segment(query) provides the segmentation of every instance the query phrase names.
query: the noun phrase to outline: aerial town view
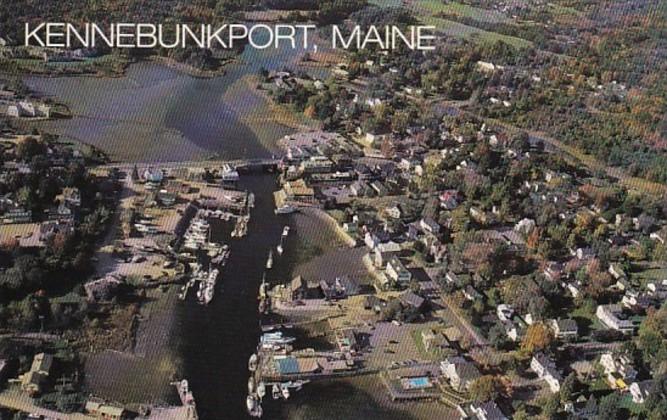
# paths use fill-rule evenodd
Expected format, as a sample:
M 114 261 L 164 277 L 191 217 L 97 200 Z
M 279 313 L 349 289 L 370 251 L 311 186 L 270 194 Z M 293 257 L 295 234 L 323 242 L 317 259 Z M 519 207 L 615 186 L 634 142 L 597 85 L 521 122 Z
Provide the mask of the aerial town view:
M 0 419 L 107 420 L 136 419 L 167 420 L 528 419 L 667 419 L 667 134 L 667 1 L 653 0 L 0 0 Z

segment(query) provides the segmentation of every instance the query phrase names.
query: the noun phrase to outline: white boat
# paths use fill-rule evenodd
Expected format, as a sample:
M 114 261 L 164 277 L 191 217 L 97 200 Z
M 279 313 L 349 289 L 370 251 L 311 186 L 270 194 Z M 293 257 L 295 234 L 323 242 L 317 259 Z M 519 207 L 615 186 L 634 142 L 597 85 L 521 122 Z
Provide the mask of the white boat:
M 298 210 L 294 207 L 289 205 L 285 205 L 275 209 L 275 213 L 278 214 L 288 214 L 296 212 Z
M 272 250 L 270 250 L 268 258 L 266 263 L 266 267 L 267 269 L 271 269 L 273 265 L 273 254 Z
M 272 391 L 272 398 L 275 399 L 279 399 L 281 395 L 280 389 L 278 385 L 279 384 L 273 384 Z
M 261 298 L 265 298 L 267 295 L 267 286 L 268 286 L 266 282 L 265 276 L 263 276 L 262 281 L 259 288 L 259 297 Z
M 248 366 L 249 371 L 253 372 L 257 369 L 258 363 L 258 358 L 257 354 L 252 354 L 249 359 Z
M 214 294 L 214 290 L 212 285 L 208 285 L 204 290 L 202 301 L 203 305 L 207 305 L 212 301 Z
M 248 392 L 249 394 L 253 394 L 255 390 L 255 381 L 253 376 L 250 376 L 248 380 Z
M 281 384 L 280 389 L 281 387 L 281 393 L 283 397 L 283 398 L 287 400 L 290 396 L 290 394 L 289 387 L 285 384 Z
M 279 244 L 276 249 L 277 249 L 277 251 L 278 255 L 282 255 L 284 250 L 283 251 L 283 247 L 282 244 Z
M 289 344 L 297 340 L 293 337 L 283 336 L 282 332 L 267 333 L 263 334 L 260 338 L 260 343 L 263 345 L 269 345 L 267 346 Z
M 257 386 L 257 394 L 261 400 L 266 394 L 266 387 L 264 383 L 265 382 L 260 382 Z
M 247 408 L 249 412 L 255 408 L 256 406 L 256 400 L 252 395 L 248 395 L 247 398 L 246 402 L 247 404 Z
M 283 237 L 287 237 L 289 233 L 290 229 L 290 227 L 286 225 L 283 230 L 282 235 Z
M 263 411 L 261 405 L 259 405 L 257 398 L 253 395 L 248 395 L 246 402 L 248 413 L 253 417 L 261 417 L 263 413 Z

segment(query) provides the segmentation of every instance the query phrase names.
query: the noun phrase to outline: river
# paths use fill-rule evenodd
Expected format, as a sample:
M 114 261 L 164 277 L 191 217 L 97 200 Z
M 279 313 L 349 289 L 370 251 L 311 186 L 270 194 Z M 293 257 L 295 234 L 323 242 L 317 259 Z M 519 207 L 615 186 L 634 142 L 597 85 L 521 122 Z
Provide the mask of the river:
M 235 63 L 229 64 L 224 75 L 207 79 L 193 77 L 156 62 L 140 62 L 129 66 L 124 77 L 28 77 L 24 80 L 30 89 L 40 95 L 52 98 L 69 106 L 73 118 L 40 122 L 37 126 L 51 132 L 95 146 L 107 153 L 113 160 L 143 162 L 193 160 L 214 156 L 220 159 L 232 159 L 248 157 L 268 157 L 275 151 L 275 140 L 293 130 L 272 121 L 266 98 L 255 89 L 253 78 L 263 69 L 278 70 L 288 67 L 323 77 L 324 69 L 302 68 L 300 61 L 303 51 L 298 49 L 267 49 L 261 50 L 246 48 Z
M 220 158 L 269 157 L 275 150 L 275 140 L 294 130 L 274 122 L 264 121 L 262 113 L 268 112 L 266 98 L 247 84 L 247 77 L 258 74 L 261 68 L 271 70 L 299 67 L 300 50 L 245 49 L 238 62 L 229 66 L 225 75 L 209 79 L 195 78 L 154 62 L 142 62 L 129 66 L 125 76 L 116 78 L 78 77 L 45 78 L 29 77 L 24 80 L 33 91 L 67 104 L 73 113 L 73 118 L 39 123 L 41 129 L 97 146 L 116 161 L 145 162 L 192 160 L 215 155 Z M 256 348 L 259 335 L 259 317 L 257 309 L 257 295 L 269 249 L 277 244 L 288 217 L 274 215 L 272 193 L 277 188 L 274 174 L 244 176 L 239 187 L 255 192 L 256 202 L 247 237 L 231 241 L 231 254 L 214 299 L 208 307 L 202 307 L 191 301 L 176 306 L 175 341 L 183 360 L 183 374 L 191 383 L 200 416 L 204 420 L 246 418 L 245 399 L 247 391 L 247 360 Z M 275 263 L 269 275 L 271 281 L 286 281 L 290 270 L 289 251 Z M 229 236 L 218 238 L 229 243 Z M 260 118 L 248 118 L 254 114 Z

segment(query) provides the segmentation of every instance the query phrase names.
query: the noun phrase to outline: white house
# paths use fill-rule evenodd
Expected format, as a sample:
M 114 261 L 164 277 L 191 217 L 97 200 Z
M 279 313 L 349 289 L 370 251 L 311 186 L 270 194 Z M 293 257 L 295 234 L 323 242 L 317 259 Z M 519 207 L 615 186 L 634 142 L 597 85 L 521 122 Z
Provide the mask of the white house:
M 562 378 L 555 365 L 552 359 L 542 353 L 535 354 L 531 360 L 531 369 L 537 373 L 539 378 L 543 379 L 548 385 L 552 392 L 558 392 L 560 389 Z
M 596 312 L 596 317 L 608 328 L 620 331 L 626 334 L 630 334 L 634 332 L 634 324 L 629 320 L 624 318 L 621 306 L 616 304 L 611 304 L 607 305 L 598 305 Z
M 386 269 L 386 273 L 388 277 L 397 283 L 401 284 L 405 284 L 409 283 L 412 278 L 412 274 L 405 266 L 398 257 L 394 256 L 388 261 Z

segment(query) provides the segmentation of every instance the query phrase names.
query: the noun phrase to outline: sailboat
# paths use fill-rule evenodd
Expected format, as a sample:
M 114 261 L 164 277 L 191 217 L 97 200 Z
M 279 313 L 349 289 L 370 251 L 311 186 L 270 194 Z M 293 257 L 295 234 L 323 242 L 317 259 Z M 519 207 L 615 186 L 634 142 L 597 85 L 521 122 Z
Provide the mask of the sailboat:
M 286 385 L 288 384 L 281 384 L 280 389 L 281 387 L 281 391 L 283 398 L 287 400 L 290 396 L 290 394 L 289 387 Z
M 257 369 L 258 363 L 258 358 L 257 354 L 252 354 L 249 359 L 248 366 L 249 371 L 253 372 Z
M 273 265 L 273 254 L 272 250 L 270 250 L 266 265 L 267 270 L 268 269 L 271 269 Z
M 266 387 L 264 383 L 265 382 L 260 382 L 257 387 L 257 394 L 261 400 L 266 394 Z

